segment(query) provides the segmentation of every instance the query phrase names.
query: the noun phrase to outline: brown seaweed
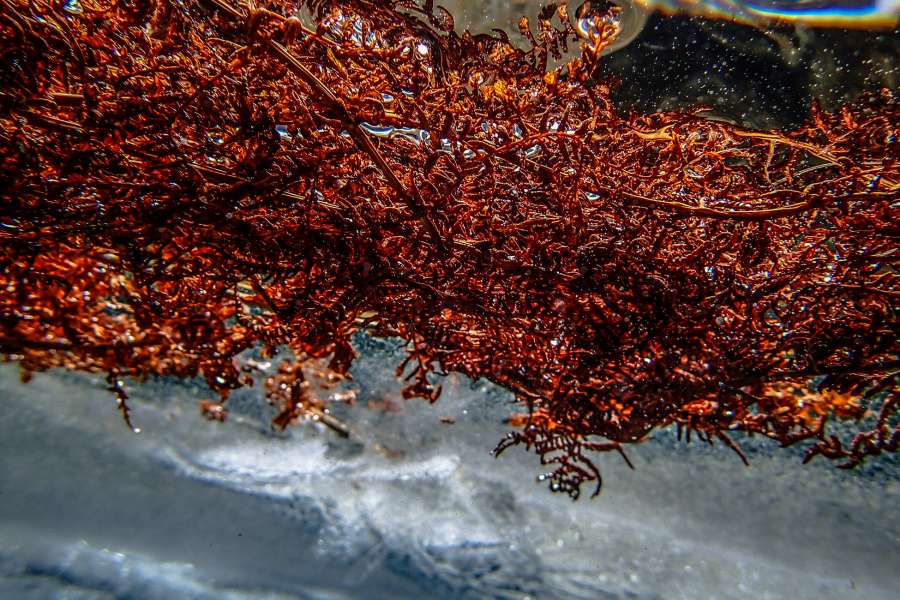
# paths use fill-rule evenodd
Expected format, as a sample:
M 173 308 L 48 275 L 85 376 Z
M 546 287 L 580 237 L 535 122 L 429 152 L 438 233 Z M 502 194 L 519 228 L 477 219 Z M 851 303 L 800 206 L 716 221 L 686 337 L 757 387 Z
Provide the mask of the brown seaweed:
M 535 25 L 522 22 L 534 45 L 522 51 L 498 36 L 455 34 L 450 16 L 429 1 L 313 0 L 303 3 L 221 0 L 0 0 L 0 350 L 27 373 L 57 367 L 104 373 L 130 426 L 123 377 L 202 376 L 221 398 L 200 407 L 210 419 L 225 419 L 228 392 L 250 382 L 237 356 L 248 348 L 289 346 L 299 362 L 284 365 L 266 388 L 280 427 L 322 408 L 304 392 L 302 363 L 327 358 L 335 374 L 346 374 L 355 356 L 349 338 L 357 331 L 406 339 L 409 357 L 397 371 L 408 381 L 403 396 L 438 399 L 437 373 L 452 372 L 488 379 L 514 392 L 525 412 L 510 419 L 517 428 L 497 449 L 522 443 L 540 453 L 552 488 L 577 497 L 583 481 L 601 481 L 587 451 L 618 450 L 674 423 L 680 434 L 724 442 L 744 458 L 731 432 L 761 433 L 785 446 L 807 441 L 807 459 L 820 455 L 847 467 L 898 447 L 898 184 L 898 107 L 893 91 L 866 97 L 834 114 L 818 111 L 796 132 L 756 131 L 702 118 L 698 111 L 620 115 L 609 101 L 612 83 L 597 77 L 600 54 L 617 30 L 605 13 L 573 15 L 548 7 Z M 548 60 L 580 42 L 581 57 L 548 72 Z M 857 430 L 844 441 L 827 426 L 838 419 Z M 588 40 L 576 36 L 574 17 L 592 19 Z

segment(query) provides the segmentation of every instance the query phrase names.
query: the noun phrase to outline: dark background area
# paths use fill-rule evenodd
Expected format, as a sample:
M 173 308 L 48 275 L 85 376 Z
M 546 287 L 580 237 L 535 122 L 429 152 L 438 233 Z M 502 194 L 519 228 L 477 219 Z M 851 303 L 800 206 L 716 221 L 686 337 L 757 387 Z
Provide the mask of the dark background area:
M 833 110 L 867 92 L 876 92 L 882 88 L 897 89 L 900 78 L 900 30 L 872 31 L 833 29 L 807 29 L 800 27 L 759 28 L 698 18 L 652 15 L 640 35 L 627 47 L 606 57 L 599 76 L 616 78 L 620 82 L 614 96 L 622 109 L 643 112 L 680 109 L 698 105 L 709 105 L 713 116 L 757 128 L 794 128 L 808 117 L 813 99 L 817 99 L 824 109 Z

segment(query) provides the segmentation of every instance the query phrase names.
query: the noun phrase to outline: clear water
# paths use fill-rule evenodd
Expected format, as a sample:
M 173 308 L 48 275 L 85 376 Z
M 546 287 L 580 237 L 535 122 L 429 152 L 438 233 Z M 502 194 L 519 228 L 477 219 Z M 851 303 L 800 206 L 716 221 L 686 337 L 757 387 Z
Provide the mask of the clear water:
M 250 393 L 234 398 L 233 418 L 225 424 L 205 422 L 195 402 L 209 396 L 203 385 L 157 380 L 134 388 L 133 416 L 142 433 L 134 436 L 122 423 L 101 379 L 57 372 L 39 375 L 24 387 L 13 365 L 0 368 L 0 564 L 1 598 L 791 598 L 895 598 L 900 583 L 895 565 L 900 564 L 900 471 L 891 460 L 848 474 L 823 464 L 800 465 L 797 453 L 776 452 L 761 440 L 746 442 L 753 466 L 746 468 L 726 448 L 676 444 L 670 431 L 629 452 L 638 470 L 630 472 L 617 456 L 599 457 L 606 484 L 600 499 L 573 503 L 534 482 L 540 468 L 534 456 L 514 449 L 495 461 L 488 453 L 504 432 L 509 396 L 493 387 L 450 377 L 440 403 L 403 402 L 388 365 L 398 358 L 395 344 L 361 339 L 365 353 L 353 369 L 359 403 L 340 414 L 354 430 L 348 441 L 308 424 L 278 436 L 267 430 L 264 411 Z M 365 406 L 386 399 L 400 408 L 398 414 Z

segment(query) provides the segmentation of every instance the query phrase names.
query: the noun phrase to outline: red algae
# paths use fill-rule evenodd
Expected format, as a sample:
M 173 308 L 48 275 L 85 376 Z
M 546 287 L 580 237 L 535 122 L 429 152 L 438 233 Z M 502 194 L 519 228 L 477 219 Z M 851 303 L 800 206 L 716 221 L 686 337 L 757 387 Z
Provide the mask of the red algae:
M 220 0 L 116 2 L 0 0 L 0 316 L 0 350 L 28 373 L 58 367 L 104 373 L 130 426 L 123 377 L 202 375 L 221 400 L 200 406 L 210 420 L 225 420 L 228 392 L 253 382 L 238 355 L 248 348 L 289 346 L 296 357 L 266 383 L 266 397 L 279 408 L 277 427 L 305 417 L 328 419 L 303 378 L 304 363 L 326 359 L 335 378 L 347 373 L 355 356 L 349 340 L 356 331 L 408 341 L 404 396 L 438 400 L 437 373 L 454 372 L 489 380 L 515 393 L 524 411 L 509 420 L 516 429 L 497 449 L 522 443 L 542 456 L 551 489 L 577 497 L 584 482 L 601 480 L 587 452 L 622 449 L 673 423 L 684 436 L 723 442 L 745 458 L 730 432 L 761 433 L 785 446 L 806 442 L 808 459 L 821 455 L 846 468 L 898 447 L 898 184 L 898 106 L 892 91 L 865 98 L 834 114 L 815 109 L 808 124 L 793 132 L 755 131 L 700 117 L 700 111 L 621 116 L 610 103 L 610 83 L 596 78 L 601 52 L 615 37 L 615 21 L 597 13 L 580 58 L 549 72 L 546 65 L 580 41 L 564 8 L 544 8 L 525 51 L 498 37 L 454 33 L 451 17 L 427 1 L 309 1 L 302 20 L 294 3 Z M 843 440 L 828 425 L 839 419 L 856 432 Z

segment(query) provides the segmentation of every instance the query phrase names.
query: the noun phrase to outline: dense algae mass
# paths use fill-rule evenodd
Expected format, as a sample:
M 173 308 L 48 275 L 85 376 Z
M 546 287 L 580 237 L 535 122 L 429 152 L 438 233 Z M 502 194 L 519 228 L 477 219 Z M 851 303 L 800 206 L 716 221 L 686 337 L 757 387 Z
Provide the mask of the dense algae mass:
M 410 2 L 308 2 L 302 19 L 285 3 L 210 2 L 125 4 L 4 2 L 0 128 L 3 193 L 0 208 L 2 350 L 28 373 L 57 366 L 104 373 L 126 419 L 130 417 L 123 377 L 202 376 L 220 398 L 201 407 L 211 419 L 225 418 L 229 393 L 252 382 L 259 367 L 241 357 L 261 346 L 265 361 L 286 345 L 292 358 L 261 380 L 279 427 L 310 416 L 343 431 L 312 391 L 319 375 L 326 385 L 346 375 L 356 354 L 349 341 L 358 330 L 407 344 L 397 373 L 407 381 L 403 396 L 436 400 L 441 393 L 436 374 L 453 372 L 494 382 L 517 395 L 516 431 L 500 444 L 525 444 L 550 465 L 550 488 L 578 496 L 583 481 L 601 482 L 589 451 L 622 450 L 663 426 L 742 452 L 730 432 L 754 432 L 849 466 L 898 447 L 897 229 L 897 103 L 887 88 L 830 112 L 813 107 L 809 120 L 792 131 L 759 131 L 704 117 L 702 109 L 626 115 L 611 100 L 615 82 L 604 75 L 602 54 L 619 31 L 614 9 L 573 14 L 553 5 L 519 26 L 528 48 L 512 47 L 502 34 L 459 35 L 448 13 Z

